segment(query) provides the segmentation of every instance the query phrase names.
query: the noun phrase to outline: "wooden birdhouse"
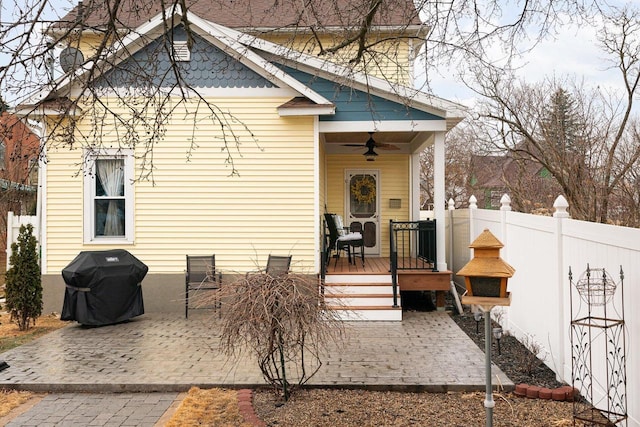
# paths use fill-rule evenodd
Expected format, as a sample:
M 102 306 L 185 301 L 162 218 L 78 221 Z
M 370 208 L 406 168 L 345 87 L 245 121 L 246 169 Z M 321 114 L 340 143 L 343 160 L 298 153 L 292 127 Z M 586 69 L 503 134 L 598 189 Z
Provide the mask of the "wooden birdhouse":
M 490 303 L 494 305 L 510 305 L 510 295 L 507 291 L 507 280 L 514 275 L 515 269 L 500 258 L 500 250 L 504 245 L 486 228 L 469 246 L 474 250 L 474 257 L 456 274 L 465 277 L 466 292 L 462 299 L 464 304 L 479 304 Z

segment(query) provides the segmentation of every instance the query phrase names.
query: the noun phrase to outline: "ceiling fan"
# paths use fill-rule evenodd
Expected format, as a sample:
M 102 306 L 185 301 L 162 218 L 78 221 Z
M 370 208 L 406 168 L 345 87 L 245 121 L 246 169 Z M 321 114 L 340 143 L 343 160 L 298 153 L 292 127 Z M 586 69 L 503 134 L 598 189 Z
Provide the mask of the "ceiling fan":
M 400 148 L 392 144 L 377 142 L 373 139 L 373 132 L 369 132 L 369 139 L 363 144 L 354 144 L 352 143 L 342 144 L 343 146 L 358 147 L 366 147 L 367 150 L 364 155 L 368 161 L 374 161 L 378 154 L 374 150 L 374 148 L 377 148 L 385 150 L 399 150 Z

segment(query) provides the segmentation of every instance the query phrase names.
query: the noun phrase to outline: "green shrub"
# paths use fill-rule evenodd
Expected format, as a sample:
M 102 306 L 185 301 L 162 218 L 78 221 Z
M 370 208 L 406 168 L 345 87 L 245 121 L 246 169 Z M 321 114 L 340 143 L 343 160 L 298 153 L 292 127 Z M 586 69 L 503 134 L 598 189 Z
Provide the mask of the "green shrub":
M 10 267 L 6 274 L 5 305 L 12 318 L 18 325 L 20 330 L 27 330 L 35 323 L 35 319 L 41 315 L 43 306 L 41 276 L 37 250 L 37 241 L 33 234 L 33 225 L 21 225 L 17 242 L 11 245 L 12 253 L 10 259 Z

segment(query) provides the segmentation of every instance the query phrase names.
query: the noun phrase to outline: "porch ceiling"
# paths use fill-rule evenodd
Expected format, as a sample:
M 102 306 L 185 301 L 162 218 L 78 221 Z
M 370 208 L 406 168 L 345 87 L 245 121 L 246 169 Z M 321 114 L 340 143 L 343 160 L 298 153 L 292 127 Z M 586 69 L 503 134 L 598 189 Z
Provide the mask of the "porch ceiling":
M 409 154 L 423 149 L 430 144 L 424 144 L 431 136 L 431 132 L 407 132 L 400 131 L 396 132 L 377 132 L 373 133 L 373 137 L 377 144 L 382 146 L 375 146 L 375 151 L 381 154 Z M 357 154 L 366 151 L 365 143 L 370 137 L 369 132 L 328 132 L 320 134 L 325 143 L 326 152 L 330 154 Z M 361 144 L 361 147 L 357 146 L 345 145 L 346 144 Z

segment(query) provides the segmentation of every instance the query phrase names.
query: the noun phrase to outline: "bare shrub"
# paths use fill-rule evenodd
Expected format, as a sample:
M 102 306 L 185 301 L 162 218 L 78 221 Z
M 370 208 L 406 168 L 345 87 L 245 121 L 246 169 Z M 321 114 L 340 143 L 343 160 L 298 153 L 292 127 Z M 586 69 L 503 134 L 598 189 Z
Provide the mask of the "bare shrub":
M 223 286 L 220 296 L 223 302 L 222 317 L 222 348 L 230 357 L 248 349 L 256 355 L 259 367 L 265 380 L 287 400 L 296 387 L 304 384 L 317 373 L 322 365 L 321 355 L 329 343 L 341 343 L 343 335 L 343 326 L 334 311 L 326 310 L 319 286 L 320 282 L 316 276 L 293 273 L 275 276 L 264 273 L 247 275 Z
M 546 354 L 542 346 L 536 342 L 532 335 L 528 334 L 525 334 L 520 341 L 526 347 L 528 351 L 520 355 L 520 360 L 517 361 L 521 371 L 531 376 L 535 370 L 543 363 L 546 358 Z

